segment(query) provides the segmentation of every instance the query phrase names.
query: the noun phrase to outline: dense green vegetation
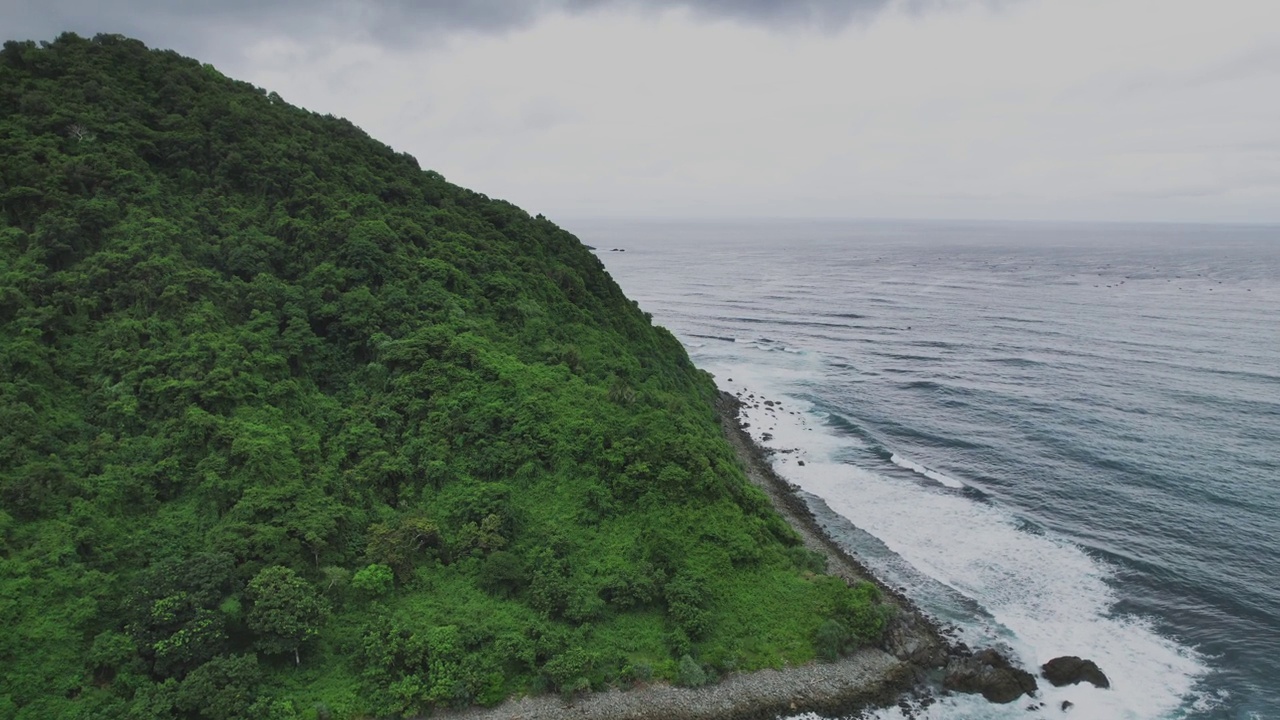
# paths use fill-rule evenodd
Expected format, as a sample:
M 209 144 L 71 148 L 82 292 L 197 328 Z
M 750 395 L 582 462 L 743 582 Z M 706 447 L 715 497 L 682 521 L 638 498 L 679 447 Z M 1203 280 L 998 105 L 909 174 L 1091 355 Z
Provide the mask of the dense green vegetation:
M 712 412 L 714 384 L 691 364 L 677 341 L 626 299 L 589 249 L 549 221 L 449 183 L 340 119 L 313 114 L 199 63 L 125 38 L 63 36 L 51 44 L 8 42 L 0 53 L 0 706 L 0 718 L 258 718 L 394 716 L 542 691 L 573 692 L 658 678 L 699 685 L 723 673 L 833 656 L 879 637 L 886 615 L 870 585 L 852 589 L 825 575 L 738 467 Z

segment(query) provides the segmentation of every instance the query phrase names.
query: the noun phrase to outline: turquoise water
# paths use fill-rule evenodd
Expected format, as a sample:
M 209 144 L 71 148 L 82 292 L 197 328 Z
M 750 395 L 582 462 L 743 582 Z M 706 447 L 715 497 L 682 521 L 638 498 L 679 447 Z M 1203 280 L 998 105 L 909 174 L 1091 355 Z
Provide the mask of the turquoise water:
M 966 641 L 1003 644 L 1030 669 L 1061 653 L 1092 657 L 1110 675 L 1114 689 L 1045 689 L 1037 716 L 1058 716 L 1061 700 L 1071 700 L 1075 718 L 1280 718 L 1280 228 L 1229 226 L 780 222 L 750 224 L 582 222 L 567 225 L 599 254 L 626 292 L 679 337 L 722 387 L 749 399 L 751 428 L 776 454 L 778 470 L 831 508 L 831 529 L 887 581 L 903 588 L 933 614 L 959 626 Z M 967 698 L 948 698 L 924 711 L 922 717 L 1031 717 L 1025 702 L 998 708 Z

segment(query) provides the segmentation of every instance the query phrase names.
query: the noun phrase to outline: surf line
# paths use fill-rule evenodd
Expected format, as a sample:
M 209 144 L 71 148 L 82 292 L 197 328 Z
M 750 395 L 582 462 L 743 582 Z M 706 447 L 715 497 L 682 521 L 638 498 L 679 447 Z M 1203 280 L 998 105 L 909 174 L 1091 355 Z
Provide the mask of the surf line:
M 890 458 L 891 462 L 901 468 L 909 470 L 939 483 L 947 487 L 960 490 L 966 486 L 963 482 L 908 459 L 904 458 L 896 453 L 892 453 Z

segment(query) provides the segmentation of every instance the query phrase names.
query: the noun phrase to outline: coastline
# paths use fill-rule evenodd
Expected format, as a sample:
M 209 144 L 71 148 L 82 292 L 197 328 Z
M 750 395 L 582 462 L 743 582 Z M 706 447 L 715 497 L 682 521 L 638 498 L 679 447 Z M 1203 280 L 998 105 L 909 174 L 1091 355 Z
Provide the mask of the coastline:
M 771 720 L 784 715 L 812 712 L 828 717 L 848 715 L 864 707 L 889 705 L 913 682 L 913 668 L 881 650 L 865 649 L 834 663 L 816 663 L 777 670 L 770 669 L 731 675 L 714 684 L 696 689 L 656 684 L 625 690 L 613 689 L 564 699 L 557 695 L 528 696 L 507 701 L 492 708 L 469 708 L 461 711 L 435 712 L 432 717 L 460 720 L 658 720 Z
M 917 675 L 945 665 L 951 655 L 964 655 L 967 648 L 955 646 L 935 623 L 901 592 L 884 583 L 822 530 L 809 506 L 792 485 L 775 472 L 767 451 L 756 443 L 742 425 L 739 413 L 742 402 L 730 393 L 721 391 L 716 402 L 716 410 L 724 432 L 749 480 L 767 494 L 774 507 L 797 533 L 808 549 L 822 554 L 827 560 L 826 572 L 850 583 L 865 581 L 875 584 L 887 601 L 899 609 L 886 632 L 882 649 L 916 668 Z
M 749 480 L 764 492 L 775 509 L 797 533 L 807 548 L 827 558 L 827 573 L 851 583 L 868 580 L 880 588 L 885 601 L 898 608 L 880 647 L 866 648 L 832 663 L 817 662 L 777 670 L 769 669 L 730 675 L 715 684 L 699 688 L 683 688 L 660 683 L 625 690 L 614 689 L 565 698 L 553 694 L 510 699 L 494 707 L 435 712 L 432 716 L 457 720 L 564 720 L 590 718 L 605 720 L 771 720 L 780 716 L 810 712 L 829 717 L 848 716 L 868 707 L 889 706 L 917 686 L 932 671 L 939 671 L 957 651 L 938 628 L 908 599 L 883 583 L 823 532 L 803 498 L 773 470 L 768 452 L 755 443 L 743 427 L 738 413 L 742 402 L 728 392 L 721 392 L 714 406 L 725 435 Z

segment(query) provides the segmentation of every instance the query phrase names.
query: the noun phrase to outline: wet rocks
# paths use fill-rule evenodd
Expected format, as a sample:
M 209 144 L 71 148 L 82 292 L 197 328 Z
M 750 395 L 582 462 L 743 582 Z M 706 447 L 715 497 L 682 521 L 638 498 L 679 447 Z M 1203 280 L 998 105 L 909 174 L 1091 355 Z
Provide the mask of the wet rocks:
M 1110 688 L 1109 679 L 1093 661 L 1074 656 L 1063 656 L 1052 659 L 1041 667 L 1043 677 L 1056 687 L 1087 681 L 1100 688 Z
M 966 657 L 953 657 L 947 664 L 943 681 L 944 687 L 959 692 L 975 694 L 979 693 L 991 703 L 1010 703 L 1025 694 L 1034 694 L 1038 688 L 1037 680 L 1029 673 L 1011 665 L 1008 660 L 995 650 L 985 649 Z
M 894 618 L 887 627 L 883 643 L 884 649 L 896 657 L 921 668 L 942 668 L 947 662 L 948 650 L 943 639 L 923 625 L 925 621 L 916 613 L 901 613 Z

